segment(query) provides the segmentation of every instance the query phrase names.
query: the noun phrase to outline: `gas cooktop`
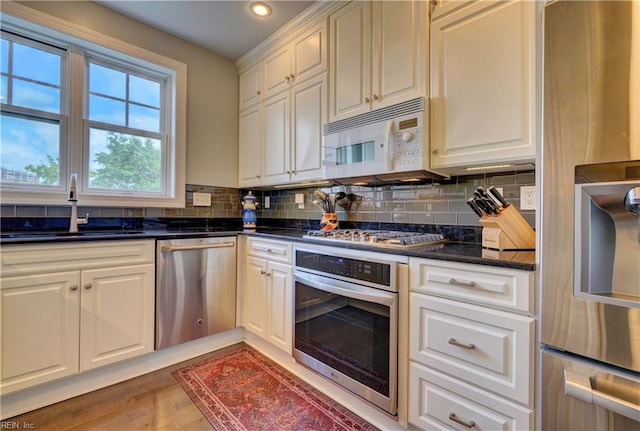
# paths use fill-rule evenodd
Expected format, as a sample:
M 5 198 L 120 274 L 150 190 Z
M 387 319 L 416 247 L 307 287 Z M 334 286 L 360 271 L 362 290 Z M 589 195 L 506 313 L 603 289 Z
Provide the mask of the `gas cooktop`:
M 403 248 L 414 247 L 447 242 L 446 238 L 441 234 L 378 230 L 341 229 L 331 231 L 310 230 L 303 238 L 321 240 L 329 242 L 352 243 L 362 244 L 382 247 Z

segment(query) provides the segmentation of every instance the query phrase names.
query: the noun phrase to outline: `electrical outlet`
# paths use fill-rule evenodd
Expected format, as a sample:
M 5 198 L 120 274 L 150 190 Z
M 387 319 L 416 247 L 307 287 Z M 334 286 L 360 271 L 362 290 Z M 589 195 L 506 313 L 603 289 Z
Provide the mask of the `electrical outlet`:
M 265 196 L 264 199 L 264 206 L 262 206 L 266 209 L 269 209 L 271 205 L 270 202 L 270 196 Z
M 196 206 L 203 207 L 211 206 L 211 194 L 209 193 L 202 193 L 194 192 L 193 195 L 193 206 L 196 207 Z
M 535 186 L 520 186 L 520 210 L 536 210 L 536 199 Z

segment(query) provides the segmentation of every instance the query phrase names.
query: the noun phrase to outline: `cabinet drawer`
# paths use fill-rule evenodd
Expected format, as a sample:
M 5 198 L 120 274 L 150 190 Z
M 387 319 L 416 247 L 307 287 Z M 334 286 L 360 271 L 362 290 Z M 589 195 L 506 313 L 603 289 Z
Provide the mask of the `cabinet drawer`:
M 410 356 L 413 360 L 529 406 L 533 403 L 533 365 L 534 319 L 500 311 L 411 292 L 410 297 Z
M 277 261 L 285 263 L 291 263 L 292 255 L 292 244 L 287 242 L 270 240 L 266 240 L 259 238 L 248 237 L 248 244 L 247 253 L 254 256 L 266 258 L 271 261 Z
M 56 272 L 67 270 L 79 270 L 115 266 L 154 263 L 155 259 L 155 240 L 124 240 L 120 241 L 98 241 L 27 245 L 6 245 L 2 247 L 1 264 L 2 276 L 22 275 L 35 273 Z
M 534 425 L 534 411 L 525 408 L 446 375 L 411 362 L 409 373 L 409 403 L 409 423 L 424 429 L 439 429 L 456 430 L 475 429 L 482 430 L 523 431 L 533 429 Z M 463 426 L 460 422 L 468 424 Z M 471 426 L 472 421 L 476 427 Z
M 435 261 L 426 259 L 412 258 L 410 264 L 411 290 L 464 301 L 527 314 L 533 314 L 533 272 L 482 265 L 464 264 Z

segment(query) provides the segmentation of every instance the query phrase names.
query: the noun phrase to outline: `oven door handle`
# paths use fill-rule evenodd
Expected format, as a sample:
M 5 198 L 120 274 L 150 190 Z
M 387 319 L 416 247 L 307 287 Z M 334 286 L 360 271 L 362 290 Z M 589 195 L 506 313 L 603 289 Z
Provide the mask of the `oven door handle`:
M 363 287 L 337 280 L 311 274 L 305 274 L 298 272 L 294 272 L 294 280 L 313 288 L 346 297 L 387 306 L 391 306 L 396 300 L 396 294 L 390 292 L 386 292 L 375 288 Z M 325 280 L 330 280 L 330 284 L 325 282 Z

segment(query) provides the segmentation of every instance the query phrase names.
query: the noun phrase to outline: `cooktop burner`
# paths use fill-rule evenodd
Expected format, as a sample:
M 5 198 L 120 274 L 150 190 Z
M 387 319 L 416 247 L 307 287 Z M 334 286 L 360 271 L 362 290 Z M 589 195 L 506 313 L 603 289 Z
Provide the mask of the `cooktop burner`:
M 374 230 L 346 229 L 341 229 L 332 231 L 312 230 L 308 231 L 304 238 L 331 241 L 358 243 L 375 246 L 404 248 L 446 242 L 444 235 L 440 234 L 413 232 Z

